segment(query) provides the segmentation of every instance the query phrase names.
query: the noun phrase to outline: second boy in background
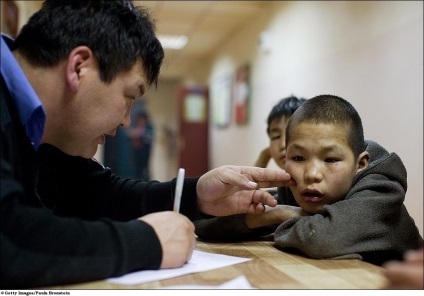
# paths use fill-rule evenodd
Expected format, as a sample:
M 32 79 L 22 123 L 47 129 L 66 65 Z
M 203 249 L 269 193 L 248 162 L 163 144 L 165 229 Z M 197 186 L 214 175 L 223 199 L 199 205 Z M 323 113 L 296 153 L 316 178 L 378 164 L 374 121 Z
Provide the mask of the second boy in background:
M 285 131 L 289 118 L 296 110 L 306 100 L 302 98 L 300 99 L 294 96 L 290 96 L 279 101 L 272 109 L 267 118 L 267 127 L 266 131 L 269 139 L 269 146 L 262 150 L 254 166 L 265 168 L 268 166 L 271 157 L 277 165 L 284 170 L 285 164 Z
M 365 141 L 360 116 L 352 105 L 342 98 L 332 95 L 321 95 L 308 100 L 297 109 L 289 120 L 286 131 L 286 158 L 285 169 L 297 183 L 293 186 L 279 188 L 278 195 L 280 205 L 258 216 L 240 215 L 201 220 L 195 223 L 196 233 L 200 238 L 216 240 L 236 240 L 249 239 L 274 232 L 274 240 L 277 246 L 286 250 L 293 249 L 313 258 L 325 259 L 354 258 L 380 265 L 388 260 L 401 259 L 406 250 L 417 249 L 423 245 L 423 241 L 414 222 L 403 205 L 407 188 L 407 172 L 400 158 L 394 153 L 390 153 L 374 141 Z

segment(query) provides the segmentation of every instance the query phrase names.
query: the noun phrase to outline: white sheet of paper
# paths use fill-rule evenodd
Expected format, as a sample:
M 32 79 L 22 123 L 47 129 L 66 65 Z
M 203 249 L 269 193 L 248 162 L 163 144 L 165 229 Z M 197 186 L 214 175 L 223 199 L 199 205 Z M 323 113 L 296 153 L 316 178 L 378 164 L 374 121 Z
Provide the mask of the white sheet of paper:
M 194 250 L 192 256 L 191 260 L 180 268 L 170 269 L 148 270 L 130 273 L 120 277 L 110 278 L 106 281 L 117 284 L 126 285 L 135 285 L 142 284 L 154 281 L 167 279 L 193 273 L 206 271 L 227 266 L 245 262 L 251 260 L 251 258 L 244 258 L 218 254 L 210 253 Z
M 186 289 L 184 290 L 193 289 L 197 289 L 195 290 L 202 289 L 257 289 L 254 287 L 252 287 L 247 279 L 244 275 L 242 275 L 224 283 L 223 284 L 214 286 L 215 285 L 179 285 L 169 286 L 162 288 L 158 288 L 161 289 Z

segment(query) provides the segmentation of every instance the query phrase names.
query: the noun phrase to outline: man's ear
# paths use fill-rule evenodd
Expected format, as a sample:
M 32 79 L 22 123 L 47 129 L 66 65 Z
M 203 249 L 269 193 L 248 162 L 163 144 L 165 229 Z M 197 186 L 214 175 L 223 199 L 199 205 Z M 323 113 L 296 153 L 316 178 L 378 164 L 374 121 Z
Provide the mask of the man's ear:
M 69 88 L 72 92 L 76 92 L 79 88 L 81 80 L 81 75 L 85 73 L 85 69 L 94 65 L 94 56 L 90 48 L 86 46 L 78 46 L 72 50 L 68 56 L 66 68 L 66 80 Z
M 357 173 L 363 170 L 368 167 L 369 162 L 369 158 L 370 158 L 369 154 L 366 150 L 359 155 L 357 162 Z

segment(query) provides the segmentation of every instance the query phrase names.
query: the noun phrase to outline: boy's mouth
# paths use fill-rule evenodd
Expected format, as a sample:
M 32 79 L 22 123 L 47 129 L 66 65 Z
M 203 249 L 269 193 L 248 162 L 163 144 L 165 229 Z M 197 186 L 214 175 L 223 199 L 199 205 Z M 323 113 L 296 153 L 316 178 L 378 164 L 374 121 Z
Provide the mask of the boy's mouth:
M 315 189 L 306 189 L 301 192 L 301 196 L 304 201 L 311 202 L 318 202 L 322 200 L 324 195 L 317 190 Z

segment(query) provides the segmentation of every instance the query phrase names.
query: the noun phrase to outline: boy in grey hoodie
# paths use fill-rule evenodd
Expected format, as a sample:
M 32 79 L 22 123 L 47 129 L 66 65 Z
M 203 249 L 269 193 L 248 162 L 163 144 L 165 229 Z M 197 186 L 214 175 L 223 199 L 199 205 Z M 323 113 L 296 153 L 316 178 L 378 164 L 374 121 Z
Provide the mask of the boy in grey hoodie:
M 239 215 L 200 220 L 195 222 L 196 232 L 200 239 L 219 240 L 236 240 L 251 239 L 263 235 L 274 233 L 274 240 L 277 246 L 284 249 L 294 249 L 310 257 L 320 259 L 354 258 L 380 265 L 388 260 L 400 259 L 407 250 L 420 248 L 424 243 L 414 222 L 403 204 L 407 187 L 407 172 L 400 158 L 394 153 L 390 153 L 375 142 L 364 140 L 362 123 L 359 115 L 353 106 L 342 98 L 331 95 L 321 95 L 308 100 L 299 107 L 289 120 L 286 131 L 286 170 L 296 182 L 294 186 L 278 188 L 278 200 L 280 204 L 275 208 L 269 208 L 261 215 Z

